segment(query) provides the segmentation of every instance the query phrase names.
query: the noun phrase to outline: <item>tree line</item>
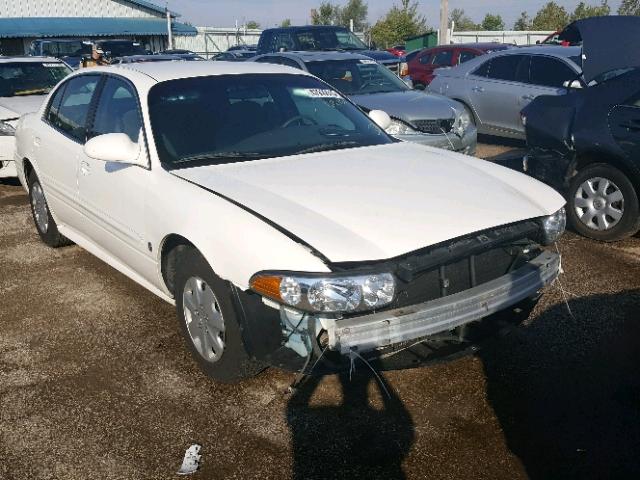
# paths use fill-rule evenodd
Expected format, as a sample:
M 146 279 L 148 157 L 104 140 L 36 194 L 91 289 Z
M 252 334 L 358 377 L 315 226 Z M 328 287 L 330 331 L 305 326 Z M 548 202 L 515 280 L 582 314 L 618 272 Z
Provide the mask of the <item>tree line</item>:
M 338 25 L 348 27 L 353 19 L 355 31 L 364 32 L 380 47 L 387 47 L 404 42 L 406 38 L 422 34 L 431 30 L 424 15 L 419 13 L 419 0 L 402 0 L 392 6 L 386 14 L 372 25 L 368 24 L 368 3 L 363 0 L 348 0 L 342 4 L 322 1 L 317 8 L 312 10 L 311 21 L 313 25 Z M 611 14 L 612 10 L 608 0 L 600 0 L 600 4 L 590 4 L 580 1 L 572 12 L 554 1 L 550 1 L 532 16 L 524 10 L 512 26 L 513 30 L 523 31 L 528 30 L 555 31 L 561 29 L 572 21 L 584 18 Z M 459 31 L 476 31 L 481 30 L 492 31 L 509 29 L 500 14 L 494 13 L 487 13 L 481 22 L 477 23 L 468 16 L 463 9 L 456 8 L 450 12 L 449 20 L 454 22 L 454 30 Z M 623 0 L 617 12 L 621 15 L 640 15 L 640 0 Z M 247 22 L 247 28 L 260 28 L 258 22 Z M 284 19 L 281 26 L 291 26 L 291 19 Z

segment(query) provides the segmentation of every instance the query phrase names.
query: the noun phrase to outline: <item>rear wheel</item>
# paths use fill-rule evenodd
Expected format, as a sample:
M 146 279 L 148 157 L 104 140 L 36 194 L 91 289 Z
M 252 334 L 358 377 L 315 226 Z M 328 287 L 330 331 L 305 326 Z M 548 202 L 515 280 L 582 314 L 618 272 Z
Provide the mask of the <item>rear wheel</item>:
M 72 244 L 72 242 L 61 234 L 58 230 L 57 224 L 53 218 L 49 209 L 42 186 L 35 172 L 33 170 L 29 175 L 28 181 L 29 191 L 29 196 L 32 214 L 36 228 L 40 237 L 45 244 L 53 248 L 56 248 Z
M 592 164 L 583 169 L 572 179 L 568 193 L 568 219 L 572 227 L 579 233 L 587 237 L 602 241 L 616 241 L 635 234 L 640 228 L 640 216 L 638 195 L 628 177 L 618 169 L 608 164 Z
M 215 274 L 201 254 L 192 248 L 180 251 L 177 260 L 175 291 L 177 314 L 181 331 L 189 349 L 202 370 L 215 380 L 228 383 L 238 381 L 254 375 L 263 369 L 262 365 L 252 359 L 244 346 L 239 318 L 234 305 L 231 286 Z

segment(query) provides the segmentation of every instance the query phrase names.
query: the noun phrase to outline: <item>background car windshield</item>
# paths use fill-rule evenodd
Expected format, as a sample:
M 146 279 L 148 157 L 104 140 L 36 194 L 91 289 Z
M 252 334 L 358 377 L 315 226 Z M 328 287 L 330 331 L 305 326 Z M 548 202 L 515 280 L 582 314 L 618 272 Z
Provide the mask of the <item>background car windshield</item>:
M 68 75 L 71 71 L 65 64 L 58 62 L 44 63 L 32 62 L 14 62 L 8 63 L 0 64 L 0 97 L 6 97 L 26 95 L 40 95 L 48 93 L 58 82 Z
M 331 28 L 324 29 L 320 28 L 314 28 L 316 29 L 302 30 L 295 33 L 301 50 L 309 51 L 322 50 L 334 50 L 338 49 L 349 50 L 362 50 L 368 48 L 358 37 L 348 30 L 342 30 Z
M 256 74 L 242 76 L 230 75 L 181 79 L 164 82 L 153 87 L 149 94 L 149 109 L 152 129 L 160 159 L 167 168 L 191 167 L 195 164 L 218 164 L 347 148 L 385 144 L 393 141 L 359 109 L 317 79 L 302 75 Z
M 346 95 L 356 95 L 405 91 L 410 90 L 406 84 L 388 69 L 372 60 L 343 60 L 339 61 L 330 61 L 310 62 L 306 63 L 309 72 L 325 81 L 341 92 Z

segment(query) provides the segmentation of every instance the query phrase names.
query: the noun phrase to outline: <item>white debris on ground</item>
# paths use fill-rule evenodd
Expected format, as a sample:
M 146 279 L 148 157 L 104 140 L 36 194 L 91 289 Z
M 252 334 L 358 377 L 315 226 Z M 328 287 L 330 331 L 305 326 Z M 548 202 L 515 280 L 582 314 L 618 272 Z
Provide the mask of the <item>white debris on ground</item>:
M 201 451 L 202 446 L 198 444 L 193 444 L 186 450 L 182 464 L 177 474 L 180 475 L 189 475 L 195 473 L 198 469 L 200 465 L 200 460 L 202 456 L 199 452 Z

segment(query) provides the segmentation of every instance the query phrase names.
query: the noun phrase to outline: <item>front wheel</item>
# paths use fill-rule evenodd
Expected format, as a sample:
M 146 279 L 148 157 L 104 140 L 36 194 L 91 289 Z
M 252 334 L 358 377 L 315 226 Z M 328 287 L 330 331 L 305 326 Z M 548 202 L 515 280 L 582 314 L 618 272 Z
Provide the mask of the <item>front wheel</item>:
M 29 196 L 32 214 L 36 228 L 40 237 L 45 244 L 53 248 L 56 248 L 72 244 L 72 242 L 61 234 L 58 230 L 57 224 L 53 218 L 49 209 L 42 186 L 35 172 L 33 170 L 28 176 Z
M 572 179 L 568 192 L 568 206 L 567 213 L 570 224 L 578 233 L 593 239 L 607 242 L 620 240 L 636 233 L 640 228 L 640 216 L 638 195 L 628 177 L 618 169 L 608 164 L 592 164 L 583 169 Z
M 187 248 L 179 253 L 177 260 L 175 291 L 177 314 L 182 334 L 190 351 L 202 370 L 215 380 L 227 383 L 238 381 L 257 374 L 263 367 L 251 358 L 244 345 L 239 318 L 232 299 L 233 292 L 230 285 L 215 274 L 201 254 L 193 248 Z

